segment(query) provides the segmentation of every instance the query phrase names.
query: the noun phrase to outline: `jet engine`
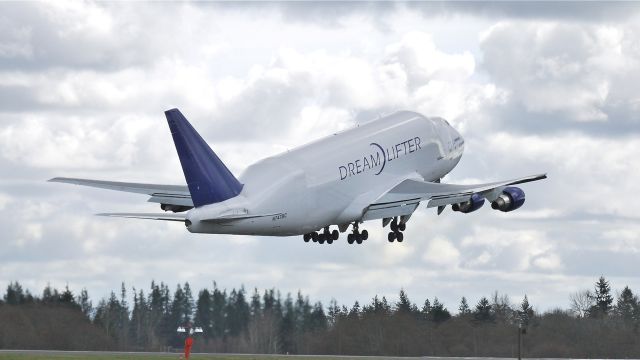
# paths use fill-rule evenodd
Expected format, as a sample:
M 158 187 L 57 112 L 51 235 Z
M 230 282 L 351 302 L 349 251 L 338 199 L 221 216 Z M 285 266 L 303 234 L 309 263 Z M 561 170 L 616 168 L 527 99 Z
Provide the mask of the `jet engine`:
M 517 209 L 523 205 L 525 201 L 525 194 L 523 190 L 517 187 L 506 187 L 496 200 L 491 203 L 492 209 L 499 210 L 503 212 L 507 212 L 512 211 Z
M 464 213 L 469 213 L 477 210 L 484 205 L 485 199 L 481 196 L 477 194 L 473 194 L 469 201 L 464 202 L 457 204 L 452 204 L 452 211 L 458 211 Z

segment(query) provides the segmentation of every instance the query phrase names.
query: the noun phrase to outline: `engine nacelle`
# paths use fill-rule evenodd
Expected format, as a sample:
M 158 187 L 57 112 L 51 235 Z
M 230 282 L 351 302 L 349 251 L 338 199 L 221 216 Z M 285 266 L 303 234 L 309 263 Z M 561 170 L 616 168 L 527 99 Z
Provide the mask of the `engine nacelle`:
M 517 187 L 506 187 L 501 194 L 491 205 L 493 209 L 502 211 L 507 212 L 515 210 L 519 208 L 524 204 L 525 200 L 525 194 L 523 190 Z
M 452 211 L 458 211 L 464 213 L 469 213 L 477 210 L 483 206 L 486 200 L 481 196 L 477 194 L 473 194 L 469 201 L 464 202 L 457 204 L 452 204 Z

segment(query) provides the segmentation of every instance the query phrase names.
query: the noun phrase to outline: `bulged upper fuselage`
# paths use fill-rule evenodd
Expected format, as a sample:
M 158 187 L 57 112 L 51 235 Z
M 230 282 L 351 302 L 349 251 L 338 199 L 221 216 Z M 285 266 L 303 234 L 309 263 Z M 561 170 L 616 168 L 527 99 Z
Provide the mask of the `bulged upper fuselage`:
M 187 215 L 187 228 L 193 233 L 210 233 L 268 235 L 296 235 L 308 233 L 330 225 L 348 224 L 362 219 L 363 207 L 404 179 L 412 177 L 427 181 L 436 181 L 452 170 L 460 160 L 464 149 L 464 139 L 443 118 L 428 118 L 414 112 L 402 111 L 326 137 L 286 152 L 262 160 L 248 167 L 239 180 L 244 185 L 239 195 L 225 201 L 191 209 Z M 247 215 L 244 219 L 227 222 L 219 220 L 225 216 Z M 251 217 L 252 214 L 272 214 L 268 216 Z M 218 219 L 208 222 L 204 219 Z

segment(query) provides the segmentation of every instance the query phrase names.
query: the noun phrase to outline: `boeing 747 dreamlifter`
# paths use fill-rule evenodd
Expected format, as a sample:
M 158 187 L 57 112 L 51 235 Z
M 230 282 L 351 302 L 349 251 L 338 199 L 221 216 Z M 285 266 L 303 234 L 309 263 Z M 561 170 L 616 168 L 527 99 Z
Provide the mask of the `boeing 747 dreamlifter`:
M 464 139 L 442 118 L 426 117 L 414 112 L 402 111 L 338 133 L 275 156 L 264 159 L 248 167 L 240 178 L 235 177 L 190 124 L 177 108 L 165 112 L 186 181 L 187 186 L 131 183 L 56 177 L 49 181 L 67 183 L 149 195 L 148 201 L 158 203 L 165 213 L 119 213 L 99 214 L 108 216 L 183 222 L 190 233 L 284 236 L 302 235 L 305 242 L 331 243 L 351 227 L 347 242 L 360 244 L 369 237 L 367 230 L 360 230 L 359 225 L 368 220 L 382 219 L 382 227 L 390 226 L 388 241 L 402 242 L 406 223 L 422 201 L 430 208 L 435 206 L 439 215 L 449 204 L 454 211 L 465 213 L 479 210 L 487 199 L 493 209 L 507 212 L 518 209 L 525 201 L 525 193 L 515 185 L 547 178 L 545 173 L 511 180 L 475 185 L 440 184 L 441 179 L 457 165 L 463 153 Z

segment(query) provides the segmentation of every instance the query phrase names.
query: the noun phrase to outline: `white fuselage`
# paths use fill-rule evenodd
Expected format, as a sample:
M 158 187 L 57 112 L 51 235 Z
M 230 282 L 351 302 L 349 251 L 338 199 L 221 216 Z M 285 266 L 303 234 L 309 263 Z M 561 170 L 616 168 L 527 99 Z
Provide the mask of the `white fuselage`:
M 332 225 L 339 225 L 362 221 L 362 207 L 358 204 L 375 200 L 375 196 L 384 193 L 402 180 L 411 177 L 427 181 L 437 181 L 452 170 L 459 161 L 464 149 L 464 142 L 460 135 L 442 118 L 427 118 L 417 113 L 404 111 L 396 113 L 332 135 L 278 155 L 264 159 L 248 167 L 239 180 L 245 185 L 239 195 L 223 202 L 192 209 L 187 215 L 189 231 L 197 233 L 233 234 L 282 236 L 304 234 Z M 246 214 L 246 219 L 225 222 L 221 221 L 208 222 L 200 220 Z

